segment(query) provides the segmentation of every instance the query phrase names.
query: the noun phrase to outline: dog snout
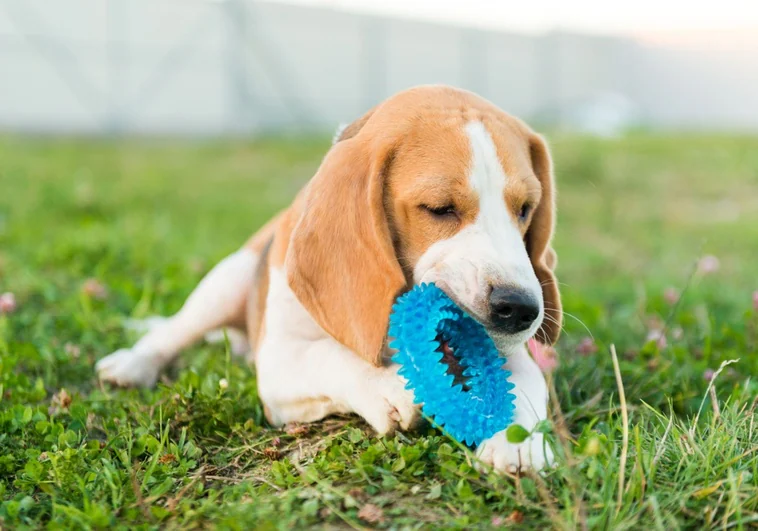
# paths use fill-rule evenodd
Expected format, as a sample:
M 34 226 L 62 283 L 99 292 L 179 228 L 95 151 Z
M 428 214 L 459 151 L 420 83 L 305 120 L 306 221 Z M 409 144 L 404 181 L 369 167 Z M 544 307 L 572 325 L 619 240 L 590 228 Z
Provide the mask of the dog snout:
M 509 287 L 494 287 L 489 298 L 490 311 L 492 324 L 505 333 L 514 334 L 528 329 L 539 316 L 540 308 L 537 299 L 524 289 Z

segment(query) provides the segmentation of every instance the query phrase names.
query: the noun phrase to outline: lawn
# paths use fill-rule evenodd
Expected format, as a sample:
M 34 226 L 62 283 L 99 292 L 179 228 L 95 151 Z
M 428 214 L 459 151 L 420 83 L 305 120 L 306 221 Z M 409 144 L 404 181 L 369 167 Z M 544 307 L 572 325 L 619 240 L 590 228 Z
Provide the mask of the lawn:
M 227 141 L 107 140 L 0 138 L 0 292 L 14 293 L 0 300 L 0 453 L 0 528 L 228 528 L 489 528 L 516 526 L 526 529 L 745 529 L 758 526 L 758 427 L 754 417 L 758 392 L 758 281 L 755 270 L 758 247 L 758 138 L 702 135 L 674 136 L 636 133 L 620 139 L 603 140 L 559 134 L 551 135 L 559 185 L 558 268 L 566 311 L 565 332 L 558 347 L 561 363 L 552 377 L 555 401 L 551 436 L 559 466 L 543 475 L 514 478 L 474 469 L 471 455 L 430 427 L 380 439 L 355 417 L 336 418 L 312 425 L 273 429 L 265 424 L 252 372 L 221 345 L 199 345 L 180 359 L 155 390 L 119 390 L 98 385 L 92 368 L 96 360 L 135 339 L 122 326 L 124 318 L 173 313 L 210 266 L 240 245 L 312 175 L 329 143 L 326 137 Z M 609 346 L 616 347 L 626 398 L 621 401 Z M 714 371 L 726 360 L 738 360 L 713 378 Z M 622 401 L 628 411 L 626 430 L 621 411 Z

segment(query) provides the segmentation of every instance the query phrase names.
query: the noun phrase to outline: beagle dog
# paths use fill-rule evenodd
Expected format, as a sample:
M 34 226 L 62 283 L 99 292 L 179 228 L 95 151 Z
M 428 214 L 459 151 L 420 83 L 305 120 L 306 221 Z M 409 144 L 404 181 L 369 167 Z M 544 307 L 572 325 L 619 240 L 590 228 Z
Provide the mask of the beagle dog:
M 387 323 L 394 299 L 415 284 L 434 282 L 486 328 L 501 353 L 515 385 L 515 422 L 530 430 L 547 415 L 548 392 L 544 377 L 524 344 L 533 337 L 546 344 L 554 344 L 561 330 L 562 310 L 554 270 L 557 258 L 550 245 L 555 220 L 555 197 L 551 160 L 544 140 L 523 123 L 475 94 L 445 86 L 421 86 L 396 94 L 341 131 L 315 175 L 289 206 L 258 231 L 242 248 L 211 269 L 175 316 L 149 323 L 149 330 L 132 348 L 120 350 L 97 362 L 99 379 L 121 385 L 154 386 L 161 370 L 183 349 L 218 328 L 235 329 L 234 345 L 249 344 L 248 361 L 256 367 L 259 395 L 271 425 L 315 421 L 335 413 L 357 413 L 380 435 L 412 427 L 420 413 L 390 357 Z M 501 431 L 476 448 L 479 459 L 503 471 L 539 470 L 551 463 L 553 454 L 538 432 L 520 444 L 512 444 Z

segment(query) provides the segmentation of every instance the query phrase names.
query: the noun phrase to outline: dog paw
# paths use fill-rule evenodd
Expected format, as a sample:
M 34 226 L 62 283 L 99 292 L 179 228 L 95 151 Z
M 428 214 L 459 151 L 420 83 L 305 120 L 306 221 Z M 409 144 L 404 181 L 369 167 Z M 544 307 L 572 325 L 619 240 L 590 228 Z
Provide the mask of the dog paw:
M 476 454 L 478 459 L 483 463 L 492 466 L 496 471 L 514 474 L 519 474 L 529 471 L 538 472 L 548 467 L 552 466 L 554 457 L 550 446 L 545 443 L 543 434 L 535 433 L 521 443 L 516 444 L 508 442 L 505 431 L 501 431 L 483 442 L 477 449 Z
M 353 410 L 366 420 L 380 436 L 390 434 L 399 429 L 406 430 L 414 426 L 420 418 L 418 405 L 414 404 L 414 396 L 412 391 L 405 389 L 406 380 L 397 374 L 397 366 L 381 369 L 380 374 L 369 379 L 364 386 L 358 388 L 354 397 L 354 405 Z
M 158 378 L 160 367 L 155 360 L 155 356 L 143 354 L 131 349 L 121 349 L 98 361 L 95 367 L 100 380 L 127 387 L 132 386 L 139 386 L 150 387 L 154 386 Z

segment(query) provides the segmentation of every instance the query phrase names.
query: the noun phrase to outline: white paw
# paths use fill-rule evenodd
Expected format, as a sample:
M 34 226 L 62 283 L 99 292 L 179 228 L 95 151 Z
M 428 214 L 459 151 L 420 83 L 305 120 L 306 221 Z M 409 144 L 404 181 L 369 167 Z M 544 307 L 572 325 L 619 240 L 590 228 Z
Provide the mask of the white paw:
M 156 384 L 161 367 L 153 354 L 140 353 L 131 349 L 121 349 L 98 361 L 95 367 L 100 380 L 110 382 L 120 386 L 139 386 L 152 387 Z
M 517 474 L 530 470 L 535 471 L 540 471 L 553 464 L 553 454 L 548 444 L 544 442 L 543 434 L 535 433 L 521 443 L 516 444 L 508 442 L 505 431 L 501 431 L 483 442 L 477 449 L 476 454 L 478 459 L 482 462 L 493 467 L 496 471 Z
M 413 426 L 419 419 L 419 406 L 415 404 L 413 392 L 405 389 L 406 380 L 397 374 L 398 366 L 391 366 L 383 369 L 363 385 L 357 388 L 351 401 L 354 411 L 365 419 L 380 436 L 392 433 L 399 428 L 405 430 Z

